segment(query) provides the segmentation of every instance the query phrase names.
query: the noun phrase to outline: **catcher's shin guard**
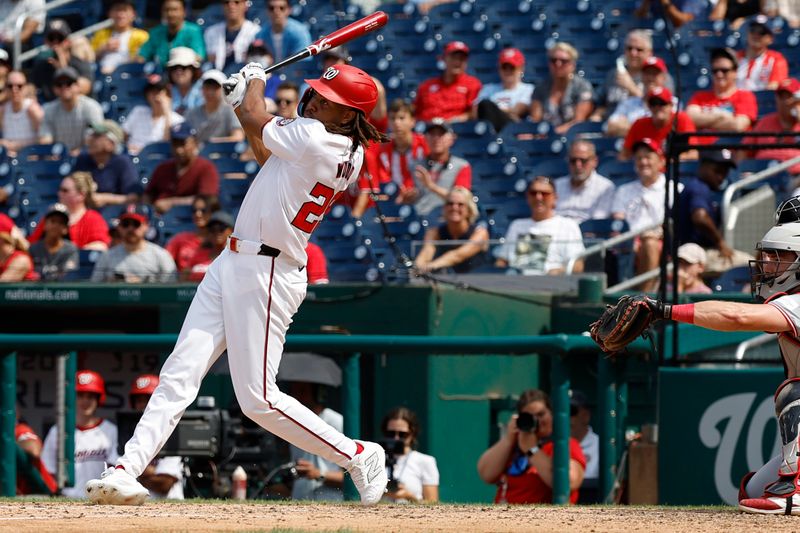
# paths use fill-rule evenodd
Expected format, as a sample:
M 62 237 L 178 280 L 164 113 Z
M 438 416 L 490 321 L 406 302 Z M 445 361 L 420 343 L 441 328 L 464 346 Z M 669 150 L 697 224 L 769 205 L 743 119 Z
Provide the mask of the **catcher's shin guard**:
M 800 378 L 790 378 L 781 384 L 775 394 L 775 404 L 782 441 L 782 460 L 778 471 L 779 479 L 766 487 L 765 496 L 774 496 L 788 498 L 791 502 L 791 497 L 798 492 L 798 454 L 800 450 L 798 443 L 798 425 L 800 421 Z

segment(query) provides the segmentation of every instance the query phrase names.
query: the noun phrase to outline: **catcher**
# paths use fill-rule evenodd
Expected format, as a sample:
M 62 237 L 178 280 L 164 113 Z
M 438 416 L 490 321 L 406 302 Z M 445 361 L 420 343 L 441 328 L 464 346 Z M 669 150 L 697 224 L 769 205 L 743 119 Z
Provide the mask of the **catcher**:
M 800 197 L 793 197 L 779 206 L 775 216 L 776 222 L 757 245 L 757 260 L 750 262 L 752 293 L 759 303 L 753 304 L 719 301 L 705 301 L 692 304 L 670 305 L 645 296 L 623 296 L 615 306 L 609 308 L 589 329 L 593 338 L 607 353 L 620 351 L 646 329 L 654 320 L 669 319 L 719 331 L 764 331 L 776 333 L 784 365 L 786 378 L 775 393 L 775 407 L 782 438 L 782 453 L 769 461 L 756 472 L 750 472 L 740 481 L 739 508 L 747 513 L 800 515 L 800 470 L 798 463 L 800 408 Z

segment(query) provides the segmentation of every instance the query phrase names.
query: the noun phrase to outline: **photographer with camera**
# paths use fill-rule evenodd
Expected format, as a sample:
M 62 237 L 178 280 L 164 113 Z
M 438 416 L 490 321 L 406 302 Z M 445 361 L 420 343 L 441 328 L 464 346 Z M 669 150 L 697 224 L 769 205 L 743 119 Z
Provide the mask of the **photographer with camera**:
M 491 447 L 482 454 L 477 465 L 479 475 L 484 482 L 498 485 L 494 503 L 528 504 L 552 502 L 553 464 L 553 444 L 551 440 L 553 429 L 553 416 L 549 396 L 541 390 L 531 389 L 522 393 L 517 403 L 517 413 L 512 416 L 508 424 L 506 433 Z M 570 500 L 573 504 L 577 502 L 579 489 L 583 481 L 586 464 L 586 459 L 577 440 L 569 438 L 570 457 L 569 468 Z
M 439 471 L 434 457 L 415 450 L 420 429 L 416 414 L 408 408 L 398 407 L 390 411 L 384 418 L 381 424 L 381 429 L 384 437 L 381 443 L 387 453 L 387 466 L 389 482 L 385 499 L 395 502 L 439 502 Z

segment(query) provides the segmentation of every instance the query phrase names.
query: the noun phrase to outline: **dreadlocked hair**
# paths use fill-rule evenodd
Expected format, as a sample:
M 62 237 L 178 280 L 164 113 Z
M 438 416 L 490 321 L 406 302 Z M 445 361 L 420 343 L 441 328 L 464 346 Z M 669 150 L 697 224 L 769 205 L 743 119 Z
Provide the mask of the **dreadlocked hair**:
M 352 151 L 355 152 L 359 146 L 363 146 L 364 149 L 368 148 L 371 142 L 383 143 L 388 141 L 389 137 L 376 129 L 368 120 L 362 111 L 357 111 L 355 119 L 348 123 L 343 125 L 326 125 L 326 130 L 331 133 L 343 135 L 351 138 L 353 141 Z

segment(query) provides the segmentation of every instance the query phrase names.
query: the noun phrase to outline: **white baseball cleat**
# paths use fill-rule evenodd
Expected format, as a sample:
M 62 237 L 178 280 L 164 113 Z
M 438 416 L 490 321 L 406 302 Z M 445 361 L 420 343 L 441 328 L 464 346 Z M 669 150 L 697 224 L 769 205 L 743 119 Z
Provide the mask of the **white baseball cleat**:
M 352 479 L 360 495 L 362 505 L 373 505 L 380 501 L 386 491 L 388 480 L 386 469 L 386 456 L 383 447 L 376 443 L 364 441 L 356 441 L 363 446 L 363 450 L 352 458 L 346 468 Z
M 795 494 L 790 497 L 765 496 L 758 498 L 753 498 L 743 499 L 739 501 L 739 509 L 745 512 L 755 514 L 783 514 L 800 515 L 800 494 Z
M 112 466 L 108 468 L 101 474 L 101 478 L 88 481 L 85 488 L 88 499 L 93 503 L 107 505 L 142 505 L 150 492 L 130 474 L 126 470 Z

